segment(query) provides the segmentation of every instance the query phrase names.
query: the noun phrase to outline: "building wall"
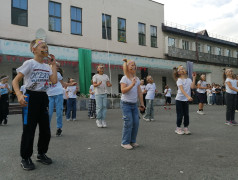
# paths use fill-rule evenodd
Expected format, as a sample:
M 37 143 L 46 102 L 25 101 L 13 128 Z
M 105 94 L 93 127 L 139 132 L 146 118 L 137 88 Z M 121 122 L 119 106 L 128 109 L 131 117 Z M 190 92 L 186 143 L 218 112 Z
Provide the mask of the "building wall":
M 48 0 L 34 1 L 28 0 L 28 27 L 20 26 L 11 24 L 11 0 L 3 0 L 5 1 L 0 3 L 0 20 L 1 26 L 0 37 L 26 41 L 30 41 L 34 39 L 37 30 L 41 28 L 46 31 L 47 39 L 48 44 L 72 47 L 85 48 L 95 50 L 105 51 L 109 50 L 114 52 L 161 58 L 163 57 L 164 47 L 163 34 L 161 28 L 161 24 L 164 20 L 164 5 L 147 0 L 88 0 L 55 0 L 53 1 L 61 3 L 62 29 L 62 33 L 48 31 L 48 20 L 49 16 L 48 11 Z M 71 34 L 70 15 L 70 6 L 73 6 L 82 8 L 82 36 Z M 107 41 L 102 38 L 102 13 L 111 15 L 112 25 L 112 40 L 109 41 L 107 47 Z M 127 39 L 127 43 L 117 42 L 117 19 L 118 17 L 126 19 Z M 138 22 L 146 23 L 146 46 L 138 46 Z M 150 48 L 150 25 L 157 26 L 157 40 L 158 48 Z

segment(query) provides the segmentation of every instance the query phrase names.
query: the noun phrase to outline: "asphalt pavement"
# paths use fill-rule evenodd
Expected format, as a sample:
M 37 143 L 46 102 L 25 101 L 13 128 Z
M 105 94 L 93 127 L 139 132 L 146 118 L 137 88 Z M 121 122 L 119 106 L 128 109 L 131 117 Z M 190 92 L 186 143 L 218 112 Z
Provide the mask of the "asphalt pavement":
M 21 119 L 21 115 L 9 115 L 9 122 L 7 126 L 0 126 L 0 180 L 51 180 L 55 179 L 60 180 L 72 180 L 76 179 L 85 180 L 181 180 L 238 180 L 238 159 L 237 155 L 238 147 L 238 127 L 225 125 L 225 106 L 205 106 L 206 115 L 200 115 L 196 113 L 197 109 L 197 105 L 190 105 L 190 127 L 191 135 L 178 135 L 174 133 L 176 126 L 176 114 L 174 105 L 171 110 L 165 110 L 160 106 L 155 107 L 155 122 L 145 122 L 141 118 L 137 141 L 141 146 L 132 150 L 126 150 L 120 147 L 122 128 L 123 123 L 120 109 L 107 110 L 107 119 L 108 128 L 97 128 L 95 120 L 87 119 L 87 111 L 77 111 L 77 121 L 73 122 L 66 122 L 65 116 L 62 137 L 55 137 L 56 127 L 55 113 L 51 123 L 52 137 L 47 155 L 52 158 L 54 164 L 48 165 L 44 165 L 35 161 L 37 152 L 38 129 L 36 133 L 33 158 L 32 159 L 36 166 L 36 169 L 32 171 L 25 171 L 21 168 L 20 163 L 21 159 L 19 155 L 20 143 L 22 130 Z

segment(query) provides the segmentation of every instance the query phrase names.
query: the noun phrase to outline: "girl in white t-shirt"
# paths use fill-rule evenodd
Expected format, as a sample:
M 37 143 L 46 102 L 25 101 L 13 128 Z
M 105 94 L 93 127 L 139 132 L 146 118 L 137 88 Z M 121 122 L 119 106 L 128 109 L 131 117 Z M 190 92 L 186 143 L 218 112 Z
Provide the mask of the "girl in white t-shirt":
M 136 77 L 136 65 L 134 61 L 132 60 L 123 59 L 124 62 L 123 67 L 124 75 L 121 80 L 120 82 L 122 95 L 121 98 L 121 107 L 123 116 L 124 124 L 122 134 L 122 139 L 121 146 L 124 148 L 129 150 L 134 148 L 135 147 L 139 146 L 136 142 L 137 132 L 138 134 L 139 120 L 139 114 L 137 104 L 138 96 L 141 104 L 140 109 L 141 110 L 145 109 L 143 101 L 143 98 L 140 86 L 140 81 L 138 77 Z
M 171 104 L 171 90 L 167 84 L 165 87 L 164 93 L 166 100 L 165 98 L 165 102 L 164 109 L 167 110 L 167 102 L 169 105 L 169 110 L 171 110 L 170 106 Z
M 191 88 L 194 89 L 195 87 L 196 73 L 193 73 L 193 81 L 189 78 L 187 77 L 187 73 L 183 66 L 181 65 L 177 67 L 176 67 L 173 69 L 174 73 L 174 79 L 178 81 L 176 82 L 178 89 L 177 94 L 175 99 L 176 101 L 177 124 L 177 127 L 175 131 L 175 133 L 180 134 L 178 135 L 186 134 L 190 134 L 192 133 L 188 130 L 189 122 L 189 105 L 188 101 L 193 101 L 192 97 L 191 96 Z M 184 129 L 182 130 L 181 126 L 183 118 L 184 118 Z
M 226 89 L 226 120 L 225 124 L 230 125 L 238 125 L 238 124 L 235 120 L 235 112 L 236 100 L 236 96 L 238 91 L 237 84 L 237 80 L 233 78 L 233 73 L 232 69 L 226 69 L 223 76 L 225 81 Z
M 200 80 L 197 83 L 197 95 L 199 103 L 199 107 L 197 113 L 201 115 L 202 115 L 206 114 L 203 112 L 204 103 L 207 103 L 206 90 L 208 89 L 207 86 L 206 78 L 205 74 L 203 74 L 200 76 Z
M 91 81 L 91 85 L 89 89 L 90 97 L 88 107 L 88 117 L 91 119 L 95 119 L 96 117 L 96 106 L 95 93 L 92 79 Z
M 8 122 L 7 118 L 9 111 L 9 95 L 12 91 L 11 92 L 10 87 L 8 83 L 9 77 L 5 75 L 4 75 L 0 77 L 0 124 L 1 126 L 3 121 L 3 125 L 7 125 L 7 120 Z
M 76 107 L 77 103 L 77 96 L 76 94 L 78 90 L 77 84 L 73 78 L 72 77 L 69 81 L 70 85 L 66 88 L 66 94 L 68 99 L 67 100 L 67 107 L 66 120 L 69 121 L 71 120 L 76 121 L 76 113 L 77 105 Z M 71 114 L 71 110 L 72 112 L 72 117 Z
M 142 118 L 146 121 L 154 121 L 154 107 L 153 103 L 155 95 L 156 90 L 156 86 L 154 82 L 153 83 L 153 79 L 152 76 L 147 76 L 147 80 L 148 84 L 146 85 L 146 89 L 145 87 L 147 93 L 145 98 L 146 100 L 146 105 L 147 103 L 145 114 L 146 115 Z

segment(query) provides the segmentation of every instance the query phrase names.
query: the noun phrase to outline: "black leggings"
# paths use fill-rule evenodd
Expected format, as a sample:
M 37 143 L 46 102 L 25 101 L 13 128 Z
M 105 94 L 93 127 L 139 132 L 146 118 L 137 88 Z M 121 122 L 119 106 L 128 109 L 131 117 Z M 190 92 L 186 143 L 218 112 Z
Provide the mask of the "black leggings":
M 176 100 L 176 106 L 177 120 L 176 125 L 177 123 L 177 127 L 181 127 L 182 121 L 184 116 L 184 127 L 188 127 L 189 123 L 189 105 L 188 101 L 180 101 Z
M 9 113 L 9 99 L 8 94 L 3 94 L 5 95 L 1 95 L 0 100 L 0 123 L 7 118 L 7 116 Z

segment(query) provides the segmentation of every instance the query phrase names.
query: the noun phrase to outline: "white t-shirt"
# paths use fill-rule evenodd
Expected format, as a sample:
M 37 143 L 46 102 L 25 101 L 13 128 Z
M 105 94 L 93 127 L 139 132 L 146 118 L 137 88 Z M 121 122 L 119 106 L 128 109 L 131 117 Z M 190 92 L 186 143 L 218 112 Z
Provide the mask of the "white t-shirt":
M 217 88 L 213 87 L 212 88 L 212 93 L 215 93 L 215 89 Z
M 165 95 L 166 97 L 171 97 L 171 89 L 169 88 L 169 89 L 166 89 L 164 90 L 164 93 L 166 93 Z M 167 92 L 167 93 L 166 92 Z
M 226 86 L 226 92 L 232 94 L 237 94 L 237 92 L 233 90 L 231 90 L 227 84 L 227 82 L 230 82 L 232 86 L 232 87 L 237 88 L 237 80 L 228 78 L 227 77 L 225 82 Z
M 181 85 L 182 85 L 185 92 L 190 96 L 191 96 L 191 88 L 192 80 L 189 78 L 184 79 L 178 78 L 177 82 L 176 83 L 178 87 L 178 89 L 177 94 L 175 99 L 181 101 L 188 101 L 188 99 L 186 97 L 181 91 L 179 87 Z
M 212 96 L 212 90 L 211 89 L 207 89 L 206 92 L 207 92 L 207 96 Z
M 66 93 L 66 89 L 62 87 L 63 95 L 63 99 L 67 99 Z
M 6 84 L 4 84 L 0 83 L 0 95 L 8 94 L 9 92 L 7 88 L 6 89 Z M 7 83 L 8 88 L 10 89 L 10 85 Z
M 52 71 L 49 65 L 44 63 L 40 63 L 33 59 L 31 59 L 24 62 L 23 65 L 16 69 L 17 73 L 21 72 L 24 76 L 25 87 L 27 90 L 43 92 L 46 92 L 49 87 L 49 79 L 52 74 Z
M 99 74 L 95 74 L 93 77 L 93 82 L 94 82 L 98 83 L 102 81 L 101 85 L 96 87 L 95 88 L 95 92 L 96 96 L 98 94 L 107 94 L 107 86 L 106 82 L 109 81 L 109 77 L 105 74 L 101 75 Z
M 155 95 L 155 92 L 156 88 L 155 83 L 151 84 L 149 82 L 146 86 L 147 93 L 145 99 L 154 99 Z
M 121 100 L 126 102 L 137 103 L 138 93 L 138 86 L 140 85 L 140 81 L 138 77 L 136 78 L 136 82 L 135 84 L 131 90 L 124 94 L 122 94 L 121 99 Z M 127 84 L 125 85 L 128 86 L 133 83 L 132 82 L 129 78 L 126 77 L 128 76 L 123 76 L 120 82 L 121 83 Z
M 145 91 L 146 86 L 144 85 L 140 85 L 140 86 L 142 93 Z
M 20 90 L 24 95 L 26 91 L 25 85 L 22 85 L 20 88 Z
M 67 93 L 68 91 L 68 97 L 71 98 L 77 98 L 77 95 L 75 94 L 76 88 L 76 86 L 68 86 L 66 90 Z
M 207 87 L 207 82 L 205 81 L 199 80 L 197 84 L 200 84 L 201 87 Z M 206 89 L 199 89 L 198 87 L 197 92 L 200 93 L 205 93 L 206 91 Z
M 61 82 L 59 81 L 63 80 L 63 78 L 59 72 L 57 72 L 57 78 L 58 80 L 56 84 L 54 84 L 51 82 L 49 83 L 50 87 L 47 91 L 48 96 L 53 96 L 63 94 L 63 91 L 62 87 L 63 89 Z
M 94 94 L 90 94 L 90 99 L 95 99 L 95 95 L 94 86 L 92 85 L 91 84 L 90 89 L 93 93 L 94 91 Z

